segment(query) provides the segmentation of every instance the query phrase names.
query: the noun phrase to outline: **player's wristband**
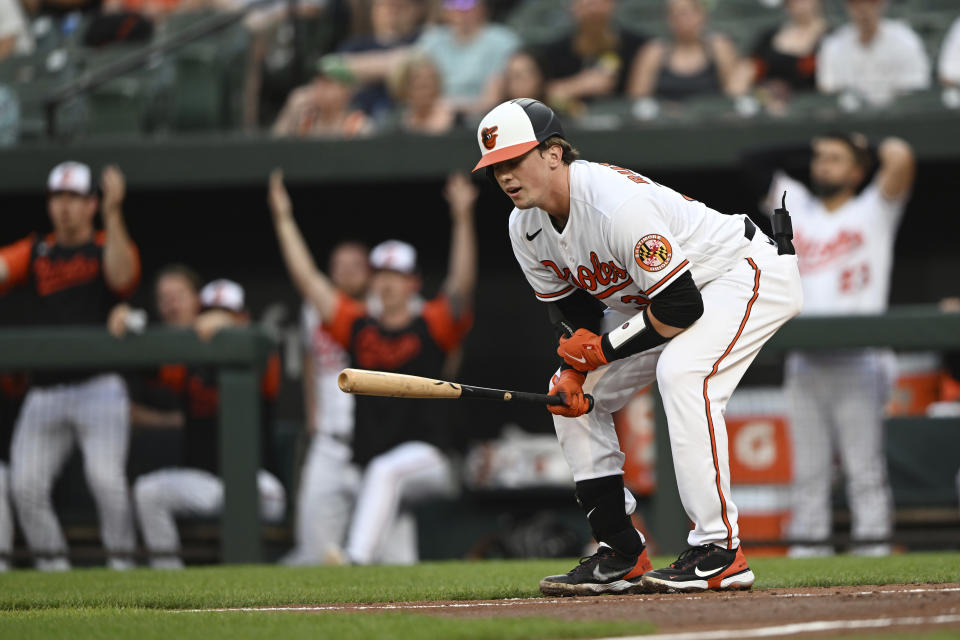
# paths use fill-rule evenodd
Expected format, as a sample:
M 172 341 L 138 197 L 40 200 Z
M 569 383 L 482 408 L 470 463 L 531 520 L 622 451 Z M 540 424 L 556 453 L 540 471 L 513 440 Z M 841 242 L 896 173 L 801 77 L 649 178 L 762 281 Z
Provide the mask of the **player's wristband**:
M 602 336 L 601 341 L 601 349 L 608 362 L 648 350 L 665 343 L 668 339 L 657 332 L 650 323 L 647 308 L 626 322 Z

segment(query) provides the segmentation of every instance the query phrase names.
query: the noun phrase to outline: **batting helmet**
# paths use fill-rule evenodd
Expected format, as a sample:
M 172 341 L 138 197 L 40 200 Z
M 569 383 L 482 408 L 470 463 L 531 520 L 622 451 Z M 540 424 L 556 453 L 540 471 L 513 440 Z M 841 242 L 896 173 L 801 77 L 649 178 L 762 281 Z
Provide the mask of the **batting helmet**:
M 565 139 L 565 135 L 559 119 L 551 108 L 539 101 L 529 98 L 521 98 L 502 103 L 489 112 L 483 119 L 478 128 L 478 141 L 482 156 L 473 171 L 507 160 L 521 156 L 554 135 Z

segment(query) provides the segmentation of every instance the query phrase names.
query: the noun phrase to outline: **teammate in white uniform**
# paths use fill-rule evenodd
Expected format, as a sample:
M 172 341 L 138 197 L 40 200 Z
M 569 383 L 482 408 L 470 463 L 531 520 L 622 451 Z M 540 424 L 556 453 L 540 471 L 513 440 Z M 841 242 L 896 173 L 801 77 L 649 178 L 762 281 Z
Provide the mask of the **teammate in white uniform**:
M 510 217 L 509 232 L 516 257 L 538 299 L 550 303 L 550 316 L 562 332 L 557 353 L 563 360 L 550 392 L 564 394 L 566 407 L 551 407 L 554 425 L 576 483 L 577 498 L 600 545 L 596 554 L 566 574 L 544 578 L 539 586 L 546 595 L 589 595 L 650 590 L 744 589 L 753 585 L 753 576 L 738 542 L 737 507 L 732 502 L 724 414 L 726 402 L 763 343 L 800 308 L 802 291 L 794 255 L 778 255 L 778 247 L 744 216 L 726 216 L 629 169 L 577 160 L 554 113 L 542 103 L 526 98 L 503 103 L 486 115 L 477 129 L 482 158 L 475 169 L 486 167 L 516 206 Z M 693 527 L 688 537 L 689 548 L 668 568 L 652 571 L 642 539 L 628 518 L 636 503 L 624 489 L 621 476 L 624 457 L 619 448 L 612 416 L 639 389 L 657 380 L 668 421 L 680 496 Z M 793 254 L 787 233 L 777 239 L 783 254 Z M 583 393 L 593 394 L 595 405 L 589 412 Z M 779 213 L 778 222 L 790 221 L 785 212 Z
M 67 543 L 52 506 L 51 495 L 54 482 L 76 443 L 83 455 L 85 475 L 98 509 L 103 542 L 108 554 L 108 567 L 119 569 L 131 568 L 135 536 L 125 469 L 129 438 L 128 390 L 118 374 L 93 370 L 36 372 L 15 426 L 11 447 L 10 489 L 17 515 L 38 569 L 68 570 Z M 54 167 L 48 178 L 48 208 L 54 232 L 46 237 L 30 236 L 0 250 L 0 292 L 21 283 L 30 286 L 35 325 L 103 325 L 112 306 L 135 291 L 140 275 L 139 254 L 126 230 L 122 208 L 126 188 L 123 174 L 115 166 L 106 167 L 102 174 L 102 204 L 96 193 L 89 166 L 69 161 Z M 105 230 L 98 232 L 93 224 L 100 207 Z
M 787 537 L 811 543 L 791 547 L 792 556 L 824 555 L 834 550 L 824 543 L 831 534 L 830 493 L 834 447 L 839 450 L 852 517 L 852 540 L 873 542 L 857 544 L 853 552 L 872 555 L 888 553 L 892 522 L 892 498 L 887 477 L 882 417 L 895 377 L 894 352 L 883 349 L 852 350 L 790 353 L 786 363 L 785 382 L 794 451 L 792 513 Z M 914 180 L 914 159 L 909 145 L 900 139 L 886 139 L 878 149 L 880 164 L 875 179 L 858 194 L 857 190 L 869 172 L 870 156 L 866 142 L 859 136 L 832 134 L 814 139 L 810 169 L 812 190 L 780 170 L 771 179 L 767 208 L 785 189 L 789 194 L 805 302 L 804 315 L 881 314 L 887 309 L 895 236 Z
M 305 301 L 302 312 L 302 330 L 305 349 L 303 379 L 306 418 L 311 440 L 301 474 L 296 508 L 295 547 L 281 560 L 286 565 L 313 565 L 326 563 L 328 551 L 340 547 L 345 536 L 348 517 L 339 517 L 340 513 L 349 514 L 349 506 L 342 506 L 340 494 L 332 490 L 338 485 L 338 479 L 330 476 L 352 458 L 351 441 L 354 429 L 355 396 L 339 391 L 337 376 L 349 363 L 349 353 L 324 329 L 314 304 Z M 342 291 L 354 299 L 362 299 L 365 295 L 370 275 L 367 247 L 359 243 L 347 241 L 337 245 L 331 253 L 328 266 L 331 281 Z

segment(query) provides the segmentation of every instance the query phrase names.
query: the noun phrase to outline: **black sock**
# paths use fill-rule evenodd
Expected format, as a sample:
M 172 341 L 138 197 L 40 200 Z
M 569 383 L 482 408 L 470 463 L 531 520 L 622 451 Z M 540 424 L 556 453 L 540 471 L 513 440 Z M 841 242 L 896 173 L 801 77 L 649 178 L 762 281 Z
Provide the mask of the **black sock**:
M 576 494 L 578 502 L 586 514 L 595 538 L 611 547 L 616 551 L 626 555 L 638 555 L 644 550 L 640 538 L 630 519 L 624 512 L 624 489 L 621 475 L 616 475 L 576 482 Z

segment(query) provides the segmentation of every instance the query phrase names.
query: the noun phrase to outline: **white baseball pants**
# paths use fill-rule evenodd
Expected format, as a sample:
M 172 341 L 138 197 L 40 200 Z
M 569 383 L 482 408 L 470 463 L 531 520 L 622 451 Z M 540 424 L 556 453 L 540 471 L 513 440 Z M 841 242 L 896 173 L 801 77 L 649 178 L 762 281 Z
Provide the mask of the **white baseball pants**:
M 419 558 L 416 520 L 407 507 L 423 500 L 454 495 L 457 487 L 449 460 L 438 448 L 428 443 L 416 441 L 401 444 L 373 459 L 364 470 L 350 462 L 350 452 L 342 444 L 319 438 L 313 443 L 303 475 L 300 500 L 310 502 L 300 507 L 301 521 L 297 526 L 301 533 L 300 546 L 289 558 L 290 564 L 319 564 L 333 562 L 346 558 L 357 564 L 415 564 Z
M 0 571 L 6 571 L 9 567 L 10 556 L 12 552 L 14 533 L 14 525 L 13 516 L 9 500 L 9 471 L 6 464 L 0 461 Z
M 134 499 L 138 521 L 153 568 L 181 568 L 183 564 L 179 556 L 180 542 L 175 520 L 176 516 L 216 516 L 222 512 L 224 501 L 224 484 L 218 476 L 206 470 L 187 468 L 162 469 L 139 476 L 134 484 Z M 261 518 L 268 522 L 280 521 L 284 517 L 286 496 L 283 486 L 275 476 L 264 470 L 258 470 L 257 485 Z
M 103 543 L 109 554 L 129 555 L 135 550 L 135 533 L 125 470 L 129 441 L 129 402 L 124 382 L 117 374 L 107 374 L 79 383 L 32 389 L 28 393 L 15 426 L 11 447 L 11 490 L 18 517 L 27 542 L 34 555 L 66 556 L 67 544 L 52 506 L 51 495 L 52 486 L 76 442 L 82 451 L 86 479 L 97 506 Z
M 295 537 L 296 546 L 284 560 L 286 564 L 301 565 L 318 565 L 328 562 L 327 554 L 343 547 L 357 488 L 360 482 L 360 470 L 350 463 L 352 452 L 349 446 L 321 433 L 312 438 L 302 470 L 296 508 Z
M 838 449 L 846 483 L 847 496 L 852 518 L 852 539 L 857 540 L 883 540 L 889 537 L 892 527 L 892 496 L 887 476 L 883 423 L 884 407 L 893 388 L 896 365 L 894 353 L 882 350 L 790 354 L 786 364 L 785 385 L 792 440 L 793 460 L 792 515 L 788 530 L 789 537 L 800 540 L 825 541 L 831 533 L 831 487 L 834 451 Z
M 796 256 L 780 256 L 762 233 L 757 233 L 745 256 L 736 267 L 701 288 L 705 313 L 696 323 L 661 347 L 616 361 L 589 373 L 582 388 L 595 398 L 595 410 L 578 418 L 553 417 L 557 434 L 576 481 L 621 474 L 624 457 L 619 447 L 612 416 L 640 389 L 656 381 L 663 400 L 680 498 L 694 527 L 687 538 L 691 547 L 711 543 L 734 549 L 739 543 L 736 507 L 731 498 L 727 434 L 723 417 L 728 399 L 762 346 L 787 320 L 800 312 L 802 296 Z M 625 321 L 622 314 L 608 312 L 605 331 Z

